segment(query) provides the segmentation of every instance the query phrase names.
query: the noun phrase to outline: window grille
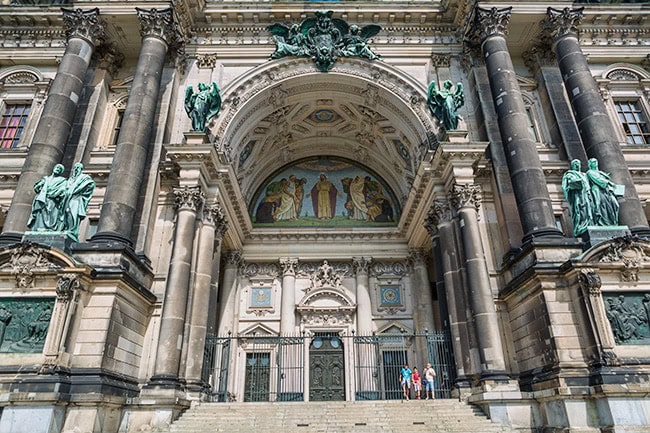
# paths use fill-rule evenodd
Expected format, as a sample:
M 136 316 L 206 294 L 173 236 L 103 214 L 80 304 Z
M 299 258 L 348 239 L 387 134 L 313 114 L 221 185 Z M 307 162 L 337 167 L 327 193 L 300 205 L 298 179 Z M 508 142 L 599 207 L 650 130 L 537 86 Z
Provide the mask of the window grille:
M 615 104 L 619 121 L 624 130 L 628 144 L 633 145 L 639 145 L 650 144 L 650 130 L 648 126 L 647 117 L 639 101 L 617 101 Z

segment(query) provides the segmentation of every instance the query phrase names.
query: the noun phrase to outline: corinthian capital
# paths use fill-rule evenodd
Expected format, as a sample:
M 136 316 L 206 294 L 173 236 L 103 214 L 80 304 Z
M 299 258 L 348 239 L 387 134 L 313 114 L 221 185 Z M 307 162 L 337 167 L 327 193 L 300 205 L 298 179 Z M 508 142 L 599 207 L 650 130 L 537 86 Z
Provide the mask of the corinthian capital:
M 435 200 L 432 204 L 429 210 L 426 218 L 424 222 L 424 226 L 432 237 L 437 231 L 437 227 L 441 224 L 445 222 L 449 222 L 451 219 L 451 211 L 449 204 L 446 200 Z
M 542 24 L 543 33 L 547 36 L 554 38 L 558 38 L 570 34 L 576 34 L 579 32 L 577 28 L 583 17 L 583 12 L 584 8 L 571 9 L 567 7 L 561 10 L 549 7 L 547 10 L 547 14 Z
M 295 275 L 296 273 L 297 268 L 298 264 L 298 259 L 294 258 L 280 258 L 280 264 L 282 268 L 282 271 L 283 275 Z
M 354 270 L 357 275 L 362 274 L 362 273 L 367 275 L 369 266 L 372 260 L 371 258 L 361 257 L 353 257 L 353 261 L 352 262 Z
M 104 38 L 104 24 L 99 18 L 99 9 L 97 8 L 85 11 L 78 9 L 74 10 L 70 9 L 62 8 L 63 20 L 67 39 L 74 38 L 80 38 L 85 40 L 94 46 L 98 45 L 100 41 Z
M 512 7 L 502 8 L 501 9 L 494 7 L 487 9 L 478 7 L 476 11 L 470 32 L 472 39 L 479 43 L 492 36 L 505 36 L 507 33 L 507 27 L 510 20 Z
M 451 205 L 456 211 L 466 207 L 474 208 L 477 212 L 480 208 L 481 194 L 480 186 L 475 184 L 458 184 L 454 183 L 451 189 L 448 193 L 448 198 Z
M 136 8 L 137 15 L 140 22 L 140 33 L 142 38 L 151 37 L 157 38 L 170 45 L 177 40 L 177 31 L 173 19 L 172 9 L 170 8 L 159 10 L 155 8 L 149 10 L 138 8 Z
M 203 203 L 204 199 L 204 194 L 200 190 L 200 186 L 186 186 L 178 188 L 174 188 L 173 191 L 175 198 L 174 205 L 177 210 L 191 210 L 195 212 L 198 210 Z
M 228 225 L 226 219 L 225 214 L 222 208 L 217 202 L 212 205 L 206 206 L 203 211 L 203 222 L 206 224 L 214 225 L 216 229 L 216 233 L 221 237 L 227 230 Z

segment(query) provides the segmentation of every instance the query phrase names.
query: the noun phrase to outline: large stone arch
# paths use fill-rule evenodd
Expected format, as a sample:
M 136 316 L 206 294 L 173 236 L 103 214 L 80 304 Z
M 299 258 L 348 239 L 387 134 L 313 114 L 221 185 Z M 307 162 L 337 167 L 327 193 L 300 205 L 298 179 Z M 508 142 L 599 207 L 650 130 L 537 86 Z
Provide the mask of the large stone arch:
M 407 196 L 419 164 L 427 150 L 436 147 L 437 121 L 430 116 L 426 104 L 426 87 L 396 68 L 381 62 L 350 58 L 340 59 L 329 73 L 320 73 L 308 59 L 286 58 L 261 65 L 233 82 L 223 90 L 224 103 L 222 112 L 211 127 L 217 149 L 226 155 L 237 175 L 244 199 L 248 202 L 267 176 L 293 160 L 324 155 L 363 161 L 368 168 L 382 175 L 401 199 Z M 341 121 L 328 124 L 314 117 L 318 110 L 330 110 L 333 118 Z

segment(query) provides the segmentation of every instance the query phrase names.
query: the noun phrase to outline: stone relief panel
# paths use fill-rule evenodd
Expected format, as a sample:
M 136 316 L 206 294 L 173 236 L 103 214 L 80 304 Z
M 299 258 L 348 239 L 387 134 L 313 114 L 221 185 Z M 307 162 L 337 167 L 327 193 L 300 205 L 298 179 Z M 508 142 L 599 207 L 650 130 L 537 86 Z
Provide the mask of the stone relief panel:
M 605 307 L 606 316 L 610 324 L 616 345 L 650 345 L 650 292 L 643 293 L 633 292 L 623 293 L 618 292 L 614 293 L 603 293 L 603 299 Z
M 55 298 L 2 298 L 0 302 L 0 353 L 40 353 L 43 349 L 51 319 Z

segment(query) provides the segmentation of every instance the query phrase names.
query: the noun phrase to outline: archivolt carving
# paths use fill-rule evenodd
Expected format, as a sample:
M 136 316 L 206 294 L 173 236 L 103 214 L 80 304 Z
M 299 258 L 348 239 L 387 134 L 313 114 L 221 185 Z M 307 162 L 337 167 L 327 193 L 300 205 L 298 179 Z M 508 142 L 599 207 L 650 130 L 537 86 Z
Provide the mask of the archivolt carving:
M 645 241 L 635 236 L 625 236 L 596 246 L 586 253 L 583 261 L 588 262 L 604 264 L 619 265 L 621 269 L 620 272 L 621 281 L 628 282 L 635 282 L 639 280 L 639 272 L 641 268 L 650 262 L 650 242 Z
M 72 266 L 72 263 L 65 263 L 63 260 L 55 258 L 50 250 L 29 242 L 25 242 L 5 251 L 0 257 L 0 271 L 9 271 L 16 279 L 16 287 L 20 289 L 27 289 L 33 287 L 36 273 L 60 269 L 62 266 Z
M 302 324 L 322 325 L 348 324 L 352 322 L 352 317 L 356 308 L 348 297 L 339 291 L 335 291 L 331 288 L 323 288 L 307 294 L 300 302 L 296 308 L 301 317 Z

